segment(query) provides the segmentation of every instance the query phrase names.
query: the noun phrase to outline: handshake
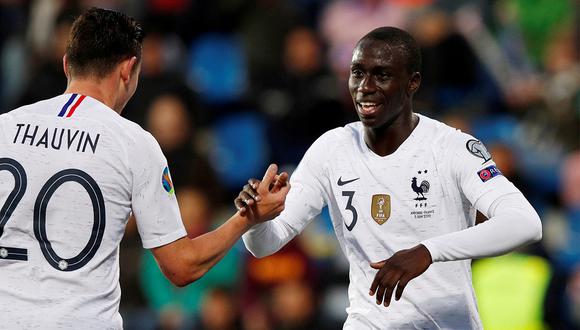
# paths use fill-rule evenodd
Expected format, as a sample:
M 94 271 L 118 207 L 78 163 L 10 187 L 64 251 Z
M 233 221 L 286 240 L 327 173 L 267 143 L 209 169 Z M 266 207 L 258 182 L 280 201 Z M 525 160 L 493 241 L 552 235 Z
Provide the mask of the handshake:
M 277 174 L 278 168 L 276 164 L 271 164 L 268 168 L 261 181 L 254 178 L 248 180 L 248 184 L 245 185 L 242 190 L 234 201 L 234 203 L 240 215 L 246 217 L 251 224 L 255 224 L 271 220 L 280 214 L 284 209 L 286 197 L 290 189 L 289 177 L 288 173 L 284 172 Z

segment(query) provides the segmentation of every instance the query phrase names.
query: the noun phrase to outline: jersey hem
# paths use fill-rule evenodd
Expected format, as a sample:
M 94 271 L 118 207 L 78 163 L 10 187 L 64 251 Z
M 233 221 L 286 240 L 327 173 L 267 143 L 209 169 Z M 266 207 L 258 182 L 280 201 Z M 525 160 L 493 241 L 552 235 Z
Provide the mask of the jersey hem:
M 148 240 L 143 240 L 142 243 L 144 248 L 146 249 L 150 249 L 165 245 L 173 242 L 177 240 L 186 236 L 187 236 L 187 234 L 184 228 L 181 228 L 173 232 L 160 237 Z

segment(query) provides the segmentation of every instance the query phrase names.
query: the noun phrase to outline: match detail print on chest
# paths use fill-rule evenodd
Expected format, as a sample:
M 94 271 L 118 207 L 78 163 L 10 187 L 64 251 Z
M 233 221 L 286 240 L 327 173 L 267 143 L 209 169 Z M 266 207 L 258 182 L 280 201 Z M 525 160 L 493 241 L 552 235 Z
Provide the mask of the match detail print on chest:
M 430 219 L 435 215 L 440 195 L 436 192 L 440 191 L 439 182 L 436 171 L 431 167 L 429 168 L 425 167 L 417 170 L 412 173 L 407 180 L 407 185 L 409 189 L 408 197 L 406 200 L 407 207 L 409 210 L 409 215 L 415 219 Z
M 337 175 L 335 183 L 337 188 L 336 197 L 343 216 L 344 224 L 348 231 L 352 231 L 360 221 L 372 219 L 379 227 L 391 220 L 393 216 L 402 217 L 413 220 L 429 220 L 435 217 L 441 198 L 440 179 L 434 166 L 415 166 L 399 173 L 395 180 L 390 180 L 390 184 L 369 181 L 359 173 L 352 172 L 344 175 Z

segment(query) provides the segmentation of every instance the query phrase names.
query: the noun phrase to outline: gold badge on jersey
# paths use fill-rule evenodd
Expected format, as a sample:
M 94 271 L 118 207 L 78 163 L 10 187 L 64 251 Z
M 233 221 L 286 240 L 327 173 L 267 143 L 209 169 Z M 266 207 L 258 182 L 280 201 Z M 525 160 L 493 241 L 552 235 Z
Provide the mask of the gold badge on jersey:
M 384 223 L 389 219 L 391 212 L 391 200 L 389 195 L 383 194 L 372 195 L 371 212 L 372 217 L 380 226 Z

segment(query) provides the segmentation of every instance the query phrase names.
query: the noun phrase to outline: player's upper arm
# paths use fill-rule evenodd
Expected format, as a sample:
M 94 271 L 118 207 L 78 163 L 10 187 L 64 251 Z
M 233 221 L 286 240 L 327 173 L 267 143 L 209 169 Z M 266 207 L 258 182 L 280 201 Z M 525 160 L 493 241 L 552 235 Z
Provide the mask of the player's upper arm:
M 293 220 L 300 223 L 299 232 L 316 216 L 320 213 L 323 207 L 325 206 L 329 188 L 328 171 L 328 162 L 331 158 L 337 142 L 337 133 L 335 129 L 326 133 L 316 140 L 307 151 L 292 175 L 290 180 L 292 187 L 288 195 L 286 202 L 286 208 L 279 217 Z
M 312 144 L 291 177 L 291 188 L 287 196 L 284 210 L 279 216 L 272 220 L 255 226 L 243 235 L 243 240 L 247 249 L 256 257 L 264 257 L 275 253 L 303 230 L 321 211 L 326 204 L 324 197 L 325 191 L 325 162 L 328 158 L 327 138 L 332 131 L 325 134 Z
M 131 151 L 129 161 L 131 165 L 133 183 L 132 198 L 132 207 L 144 248 L 152 248 L 165 245 L 187 235 L 181 219 L 170 173 L 166 160 L 156 140 L 148 133 L 142 131 L 142 137 L 134 142 L 140 144 Z
M 518 189 L 506 178 L 503 175 L 493 160 L 491 155 L 482 142 L 467 134 L 457 132 L 451 136 L 449 163 L 452 173 L 456 180 L 459 187 L 463 193 L 472 204 L 486 216 L 489 217 L 489 208 L 496 199 L 504 195 L 516 192 L 520 193 Z

